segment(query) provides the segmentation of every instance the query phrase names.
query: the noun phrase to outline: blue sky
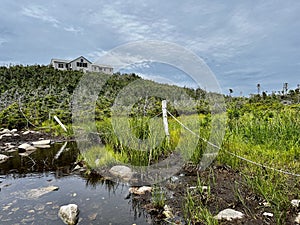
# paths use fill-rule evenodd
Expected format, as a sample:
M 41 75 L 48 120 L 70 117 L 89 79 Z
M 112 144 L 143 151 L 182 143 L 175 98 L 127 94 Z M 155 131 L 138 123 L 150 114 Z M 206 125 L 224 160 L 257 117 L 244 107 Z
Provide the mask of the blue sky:
M 281 90 L 284 82 L 289 83 L 289 88 L 294 89 L 300 81 L 300 1 L 276 1 L 234 1 L 168 0 L 164 1 L 152 0 L 119 1 L 97 0 L 67 0 L 63 1 L 55 0 L 1 0 L 0 15 L 0 64 L 48 64 L 52 58 L 62 58 L 71 59 L 82 55 L 93 61 L 111 49 L 123 44 L 133 41 L 153 40 L 173 42 L 192 51 L 204 60 L 216 76 L 224 93 L 228 93 L 228 89 L 232 88 L 235 95 L 257 93 L 256 84 L 261 83 L 261 89 L 269 92 Z M 165 71 L 147 66 L 143 71 L 145 76 L 160 77 Z M 169 75 L 178 76 L 174 70 L 170 70 Z

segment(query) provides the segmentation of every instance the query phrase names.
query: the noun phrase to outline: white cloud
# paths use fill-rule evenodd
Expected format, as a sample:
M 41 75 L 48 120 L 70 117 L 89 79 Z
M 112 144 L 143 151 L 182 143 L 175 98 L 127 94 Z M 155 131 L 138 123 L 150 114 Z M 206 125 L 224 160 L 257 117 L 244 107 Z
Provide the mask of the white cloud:
M 32 6 L 23 7 L 21 13 L 26 16 L 43 21 L 51 24 L 53 27 L 60 28 L 68 32 L 76 33 L 80 33 L 82 32 L 82 28 L 78 27 L 75 27 L 71 25 L 67 26 L 64 25 L 64 23 L 49 14 L 47 8 L 44 7 L 39 5 L 30 5 Z
M 47 22 L 51 23 L 55 27 L 59 25 L 60 23 L 59 21 L 50 15 L 48 14 L 47 9 L 41 6 L 36 5 L 32 5 L 30 6 L 24 7 L 22 10 L 22 14 L 26 16 L 41 20 Z
M 173 30 L 174 26 L 170 25 L 167 20 L 168 19 L 162 18 L 159 20 L 154 20 L 150 18 L 148 19 L 139 15 L 122 12 L 118 9 L 116 4 L 110 4 L 102 7 L 101 12 L 96 12 L 92 15 L 90 19 L 90 23 L 95 24 L 99 24 L 107 26 L 112 28 L 116 32 L 120 34 L 126 41 L 132 41 L 148 39 L 164 39 L 168 37 L 170 33 L 169 31 Z
M 104 55 L 108 52 L 101 49 L 99 49 L 99 50 L 87 53 L 86 56 L 86 57 L 92 61 L 93 62 L 97 61 L 100 57 L 104 56 Z
M 82 31 L 82 29 L 80 28 L 76 28 L 72 26 L 67 26 L 69 27 L 64 27 L 64 30 L 69 32 L 76 33 L 81 33 Z

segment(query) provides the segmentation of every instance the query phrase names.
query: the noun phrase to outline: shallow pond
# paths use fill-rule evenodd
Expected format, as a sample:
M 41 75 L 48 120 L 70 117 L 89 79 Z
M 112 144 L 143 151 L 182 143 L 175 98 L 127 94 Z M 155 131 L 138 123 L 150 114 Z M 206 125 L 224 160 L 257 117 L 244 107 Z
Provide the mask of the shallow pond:
M 17 151 L 7 154 L 12 156 L 7 162 L 0 164 L 0 170 L 1 174 L 0 179 L 0 224 L 14 225 L 21 224 L 47 224 L 51 225 L 64 224 L 58 216 L 59 207 L 68 204 L 73 203 L 78 205 L 80 211 L 79 218 L 79 224 L 85 225 L 94 224 L 105 224 L 109 225 L 126 224 L 135 224 L 142 225 L 151 223 L 149 219 L 132 199 L 127 199 L 129 186 L 122 184 L 118 184 L 108 181 L 90 181 L 80 175 L 76 174 L 70 172 L 70 165 L 75 161 L 78 151 L 74 143 L 69 143 L 64 151 L 55 159 L 64 143 L 57 144 L 48 149 L 39 149 L 28 156 L 20 156 Z M 40 196 L 32 195 L 37 189 L 52 186 L 58 187 L 58 190 L 50 192 Z

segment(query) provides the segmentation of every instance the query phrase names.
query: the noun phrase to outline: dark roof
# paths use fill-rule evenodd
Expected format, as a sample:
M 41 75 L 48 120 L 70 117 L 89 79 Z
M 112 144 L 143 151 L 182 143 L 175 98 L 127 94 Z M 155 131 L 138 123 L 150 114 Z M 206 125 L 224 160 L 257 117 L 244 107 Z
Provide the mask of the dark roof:
M 68 62 L 71 63 L 81 58 L 83 58 L 91 64 L 93 63 L 84 57 L 82 56 L 80 56 L 75 59 Z

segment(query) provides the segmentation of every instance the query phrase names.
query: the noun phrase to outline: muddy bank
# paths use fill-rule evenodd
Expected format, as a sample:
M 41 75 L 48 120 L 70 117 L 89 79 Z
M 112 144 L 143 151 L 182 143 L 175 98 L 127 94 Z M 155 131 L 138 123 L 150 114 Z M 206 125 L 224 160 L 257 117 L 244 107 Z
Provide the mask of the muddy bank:
M 267 224 L 276 224 L 276 218 L 274 214 L 274 207 L 271 202 L 267 202 L 247 186 L 242 174 L 238 171 L 232 169 L 224 165 L 213 165 L 205 171 L 199 172 L 195 170 L 184 169 L 167 181 L 159 185 L 164 189 L 166 199 L 164 204 L 170 208 L 173 215 L 170 219 L 164 213 L 165 209 L 162 207 L 154 207 L 151 194 L 140 196 L 133 196 L 133 198 L 145 211 L 151 215 L 156 224 L 188 224 L 188 222 L 196 225 L 207 224 L 208 222 L 200 219 L 196 220 L 193 215 L 188 214 L 199 210 L 207 209 L 213 217 L 221 211 L 225 209 L 232 209 L 243 214 L 243 219 L 234 219 L 230 221 L 223 219 L 218 221 L 218 224 L 226 225 L 239 224 L 256 225 Z M 288 209 L 285 217 L 286 224 L 295 224 L 295 219 L 299 210 L 291 205 L 287 205 Z M 195 211 L 188 211 L 188 196 L 193 199 L 195 205 L 193 206 Z

